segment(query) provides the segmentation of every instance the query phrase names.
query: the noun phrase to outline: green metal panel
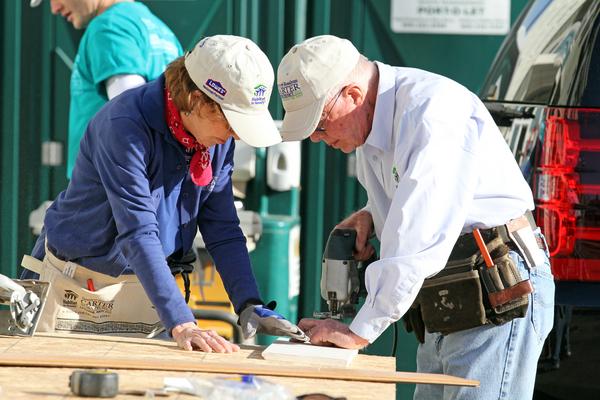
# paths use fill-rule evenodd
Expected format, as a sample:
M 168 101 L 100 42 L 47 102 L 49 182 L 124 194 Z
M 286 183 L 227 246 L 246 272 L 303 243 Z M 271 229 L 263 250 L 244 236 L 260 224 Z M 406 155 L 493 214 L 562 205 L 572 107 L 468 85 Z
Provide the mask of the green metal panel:
M 0 249 L 2 256 L 1 272 L 13 277 L 16 271 L 17 259 L 17 243 L 15 239 L 18 235 L 18 221 L 15 217 L 19 212 L 19 171 L 17 167 L 19 163 L 20 121 L 20 107 L 21 37 L 20 30 L 22 2 L 5 2 L 1 4 L 3 28 L 2 65 L 2 75 L 3 79 L 1 104 L 2 104 L 2 129 L 0 137 L 1 143 L 1 170 L 2 185 L 0 193 L 1 208 L 0 221 Z
M 496 35 L 417 34 L 395 33 L 390 29 L 391 1 L 373 0 L 353 0 L 350 6 L 347 0 L 332 0 L 332 14 L 336 17 L 331 21 L 332 33 L 350 39 L 367 57 L 393 65 L 420 68 L 446 76 L 464 85 L 472 91 L 477 93 L 488 69 L 504 37 Z M 528 0 L 511 0 L 511 23 L 515 20 Z
M 300 208 L 301 218 L 301 287 L 299 300 L 300 304 L 300 317 L 311 317 L 313 312 L 322 308 L 323 303 L 320 294 L 320 270 L 323 247 L 326 240 L 324 222 L 328 213 L 325 207 L 326 179 L 326 146 L 322 143 L 315 144 L 306 139 L 302 144 L 301 204 Z M 329 33 L 331 16 L 331 0 L 323 0 L 317 2 L 309 1 L 307 8 L 307 36 Z M 295 38 L 298 43 L 301 38 Z
M 299 268 L 297 254 L 297 231 L 299 227 L 299 221 L 296 216 L 261 214 L 263 228 L 261 237 L 251 255 L 253 268 L 262 298 L 266 303 L 273 300 L 277 302 L 277 311 L 290 321 L 296 321 L 298 317 L 298 299 L 297 288 L 291 287 L 290 282 L 295 283 Z M 272 336 L 259 335 L 258 344 L 271 344 L 276 338 Z

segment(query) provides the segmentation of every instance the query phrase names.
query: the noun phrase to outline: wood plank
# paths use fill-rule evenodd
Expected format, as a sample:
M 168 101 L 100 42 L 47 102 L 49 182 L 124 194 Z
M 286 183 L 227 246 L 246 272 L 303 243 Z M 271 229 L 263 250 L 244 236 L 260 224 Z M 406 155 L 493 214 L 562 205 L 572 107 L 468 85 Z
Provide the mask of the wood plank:
M 267 360 L 272 360 L 283 361 L 321 366 L 344 367 L 349 367 L 353 360 L 358 355 L 358 350 L 318 346 L 308 344 L 286 341 L 288 340 L 279 340 L 269 345 L 262 353 L 262 357 Z
M 80 334 L 56 334 L 38 333 L 33 337 L 28 338 L 16 337 L 0 337 L 0 360 L 8 355 L 42 355 L 60 358 L 69 355 L 104 357 L 131 358 L 141 362 L 149 361 L 158 362 L 165 359 L 174 362 L 180 361 L 199 364 L 207 362 L 218 363 L 235 363 L 248 366 L 279 365 L 289 365 L 289 362 L 268 361 L 262 358 L 261 353 L 264 347 L 253 345 L 242 345 L 239 352 L 227 354 L 182 351 L 173 341 L 167 341 Z M 0 390 L 2 399 L 21 400 L 53 400 L 69 398 L 68 379 L 74 368 L 18 367 L 0 367 Z M 357 381 L 271 376 L 262 377 L 271 382 L 284 385 L 296 396 L 317 392 L 324 393 L 334 398 L 343 397 L 354 400 L 395 399 L 395 384 Z M 164 377 L 193 377 L 203 379 L 209 379 L 225 374 L 208 372 L 135 370 L 118 369 L 120 388 L 124 390 L 136 390 L 152 388 L 161 388 Z M 359 354 L 348 369 L 368 369 L 394 371 L 396 362 L 393 357 Z M 141 397 L 120 394 L 115 399 L 122 400 L 135 400 Z M 193 398 L 187 395 L 171 395 L 178 398 Z
M 62 368 L 39 368 L 25 367 L 21 368 L 11 367 L 0 369 L 0 388 L 2 392 L 0 398 L 5 400 L 75 400 L 68 388 L 69 377 L 74 369 Z M 394 384 L 386 384 L 366 382 L 353 382 L 338 380 L 326 380 L 269 376 L 262 378 L 270 382 L 283 385 L 291 391 L 293 395 L 298 396 L 317 392 L 324 393 L 334 398 L 343 397 L 353 400 L 392 400 L 396 398 Z M 162 389 L 164 377 L 171 377 L 209 379 L 222 375 L 210 374 L 206 373 L 124 370 L 119 370 L 119 387 L 121 391 L 135 390 Z M 198 398 L 190 395 L 178 394 L 163 398 L 169 400 L 193 400 Z M 120 394 L 114 400 L 140 400 L 144 397 Z M 159 400 L 164 397 L 155 397 Z
M 441 374 L 430 374 L 362 369 L 355 369 L 324 367 L 300 367 L 280 365 L 247 365 L 236 363 L 191 362 L 182 360 L 175 360 L 163 359 L 155 360 L 147 359 L 143 360 L 121 357 L 70 356 L 72 355 L 57 356 L 21 354 L 3 354 L 0 358 L 0 366 L 21 367 L 83 368 L 99 368 L 141 370 L 202 372 L 234 374 L 248 374 L 287 377 L 295 377 L 325 379 L 334 379 L 386 383 L 415 383 L 472 386 L 478 386 L 480 382 Z

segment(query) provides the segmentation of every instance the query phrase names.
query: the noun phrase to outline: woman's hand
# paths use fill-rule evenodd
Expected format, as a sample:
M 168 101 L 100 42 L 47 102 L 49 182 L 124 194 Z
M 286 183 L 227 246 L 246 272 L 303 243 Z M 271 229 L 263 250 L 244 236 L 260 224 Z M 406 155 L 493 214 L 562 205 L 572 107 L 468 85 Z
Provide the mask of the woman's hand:
M 337 225 L 336 228 L 351 228 L 357 231 L 355 246 L 355 252 L 354 256 L 357 261 L 367 261 L 374 253 L 374 248 L 368 241 L 370 237 L 374 232 L 372 215 L 367 211 L 361 210 L 352 214 Z
M 198 350 L 206 352 L 230 353 L 239 351 L 239 346 L 228 341 L 219 335 L 213 330 L 202 330 L 193 322 L 188 322 L 178 325 L 172 329 L 172 335 L 179 347 L 187 351 Z

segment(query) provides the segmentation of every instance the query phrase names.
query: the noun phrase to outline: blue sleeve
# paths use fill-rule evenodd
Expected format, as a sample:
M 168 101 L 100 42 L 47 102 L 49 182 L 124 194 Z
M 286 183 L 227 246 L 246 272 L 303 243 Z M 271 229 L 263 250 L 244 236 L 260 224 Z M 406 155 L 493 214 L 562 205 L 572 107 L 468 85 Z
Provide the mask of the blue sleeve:
M 244 236 L 239 225 L 239 221 L 235 208 L 231 177 L 233 166 L 233 160 L 234 144 L 229 149 L 217 182 L 213 191 L 203 206 L 198 217 L 198 225 L 207 249 L 215 262 L 216 267 L 223 281 L 226 290 L 238 315 L 246 302 L 250 300 L 260 300 L 260 296 L 254 275 L 252 270 Z
M 92 161 L 100 177 L 108 198 L 118 233 L 116 242 L 139 279 L 169 333 L 173 327 L 182 323 L 194 321 L 193 315 L 186 303 L 170 271 L 158 234 L 158 224 L 146 169 L 152 150 L 152 143 L 145 131 L 132 120 L 125 118 L 110 119 L 96 119 L 94 125 L 89 128 L 99 130 L 97 143 L 91 143 L 95 148 L 92 152 Z

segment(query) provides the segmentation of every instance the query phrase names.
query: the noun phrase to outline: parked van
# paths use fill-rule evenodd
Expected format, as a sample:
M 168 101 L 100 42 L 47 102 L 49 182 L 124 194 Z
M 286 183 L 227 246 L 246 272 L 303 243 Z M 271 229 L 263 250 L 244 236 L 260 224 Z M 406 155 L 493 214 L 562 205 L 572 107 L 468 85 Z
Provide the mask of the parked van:
M 549 338 L 541 367 L 542 371 L 555 370 L 560 367 L 560 359 L 571 354 L 571 343 L 581 345 L 579 353 L 573 349 L 573 364 L 576 357 L 593 361 L 596 365 L 578 362 L 582 370 L 560 369 L 560 378 L 570 373 L 578 375 L 567 397 L 551 397 L 559 399 L 585 394 L 586 386 L 599 395 L 600 383 L 595 378 L 580 386 L 589 372 L 597 374 L 600 351 L 596 340 L 600 306 L 600 0 L 536 0 L 528 4 L 506 38 L 496 57 L 482 88 L 481 96 L 507 141 L 532 189 L 536 205 L 536 220 L 546 237 L 550 252 L 553 273 L 557 282 L 555 329 Z M 553 379 L 550 384 L 558 385 L 559 380 Z M 538 381 L 545 379 L 540 375 Z

